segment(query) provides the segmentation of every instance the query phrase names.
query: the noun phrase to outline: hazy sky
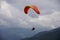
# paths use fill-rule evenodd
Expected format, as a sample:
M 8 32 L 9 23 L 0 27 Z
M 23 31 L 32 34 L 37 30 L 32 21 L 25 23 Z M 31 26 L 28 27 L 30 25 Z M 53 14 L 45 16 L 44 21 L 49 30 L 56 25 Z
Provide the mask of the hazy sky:
M 7 27 L 7 28 L 10 27 L 15 27 L 24 28 L 25 30 L 25 28 L 30 30 L 32 27 L 35 27 L 37 32 L 37 30 L 40 31 L 38 30 L 42 31 L 43 30 L 44 31 L 45 30 L 57 28 L 60 26 L 60 0 L 52 0 L 54 1 L 50 0 L 0 0 L 1 1 L 0 6 L 1 6 L 0 9 L 0 26 Z M 38 15 L 31 9 L 29 10 L 29 14 L 25 15 L 27 14 L 24 14 L 24 8 L 26 5 L 30 5 L 31 4 L 36 5 L 39 9 L 41 13 L 42 14 Z

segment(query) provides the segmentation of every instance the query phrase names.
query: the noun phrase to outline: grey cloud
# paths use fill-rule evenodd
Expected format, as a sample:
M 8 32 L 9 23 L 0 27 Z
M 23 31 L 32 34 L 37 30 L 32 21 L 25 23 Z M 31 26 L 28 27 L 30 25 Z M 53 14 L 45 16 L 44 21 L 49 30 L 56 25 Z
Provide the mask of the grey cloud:
M 23 25 L 25 23 L 29 25 L 29 23 L 32 24 L 27 20 L 34 19 L 34 18 L 31 18 L 29 15 L 26 15 L 23 13 L 24 12 L 18 9 L 18 8 L 15 8 L 14 6 L 13 7 L 11 6 L 13 4 L 14 5 L 14 0 L 12 4 L 8 4 L 6 5 L 8 9 L 7 10 L 9 10 L 11 13 L 7 13 L 7 11 L 5 11 L 5 9 L 2 10 L 2 11 L 5 11 L 4 14 L 2 13 L 1 14 L 3 14 L 3 18 L 4 16 L 7 17 L 7 19 L 10 19 L 6 21 L 8 21 L 11 20 L 12 23 L 12 25 L 16 23 L 18 27 L 19 24 L 22 24 Z M 50 9 L 51 4 L 54 5 L 52 7 L 55 6 L 55 4 L 53 4 L 52 3 L 50 4 L 50 1 L 48 1 L 46 2 L 46 1 L 43 1 L 43 0 L 39 2 L 38 2 L 39 0 L 38 1 L 33 1 L 31 2 L 30 0 L 29 3 L 35 4 L 35 2 L 38 7 L 40 7 L 40 4 L 42 5 L 41 7 L 46 5 L 46 8 L 40 11 L 42 11 L 41 14 L 46 12 L 43 11 L 46 10 L 47 13 L 50 13 L 51 12 L 52 13 L 53 11 L 52 12 L 48 10 Z M 17 5 L 15 5 L 15 6 L 18 6 L 21 7 L 21 4 L 23 4 L 23 2 L 25 2 L 25 0 L 23 1 L 22 0 L 19 0 L 19 3 L 18 0 L 16 0 L 16 3 Z M 28 2 L 25 3 L 24 6 L 22 6 L 23 8 Z M 9 1 L 11 3 L 9 0 L 5 1 L 8 2 Z M 21 22 L 21 23 L 18 23 Z M 21 2 L 21 4 L 20 3 Z M 40 2 L 42 2 L 40 3 Z M 41 4 L 41 3 L 43 3 Z M 15 9 L 13 10 L 13 9 Z M 16 14 L 16 13 L 18 13 Z M 9 14 L 7 15 L 7 14 Z M 26 19 L 26 18 L 28 18 Z M 28 1 L 28 0 L 27 0 Z M 37 2 L 38 2 L 38 3 Z M 18 4 L 19 4 L 19 5 Z M 38 4 L 38 5 L 37 5 Z M 43 4 L 43 5 L 42 4 Z M 49 5 L 50 4 L 50 5 Z M 19 5 L 20 5 L 20 6 Z M 52 10 L 52 9 L 51 9 Z M 31 11 L 32 12 L 32 11 Z M 7 14 L 6 13 L 7 13 Z M 10 15 L 10 16 L 9 15 Z M 33 16 L 33 15 L 32 15 Z M 43 15 L 44 16 L 44 15 Z M 21 26 L 21 25 L 20 26 Z
M 35 22 L 36 24 L 36 22 L 41 25 L 46 26 L 50 27 L 49 26 L 51 27 L 54 28 L 55 27 L 59 27 L 60 25 L 59 26 L 60 22 L 60 20 L 59 22 L 60 18 L 59 15 L 60 17 L 60 12 L 56 11 L 55 11 L 50 15 L 40 16 L 39 18 L 33 19 L 32 18 L 31 22 Z M 52 27 L 52 26 L 53 26 L 54 27 Z
M 12 0 L 14 1 L 10 0 L 7 0 L 7 2 L 11 4 L 13 6 L 17 8 L 21 11 L 23 11 L 23 10 L 25 6 L 30 4 L 37 5 L 37 6 L 40 10 L 41 11 L 41 15 L 50 14 L 54 11 L 51 10 L 60 10 L 59 7 L 60 9 L 58 2 L 60 0 L 52 0 L 54 1 L 50 0 L 38 0 L 34 1 L 30 0 Z

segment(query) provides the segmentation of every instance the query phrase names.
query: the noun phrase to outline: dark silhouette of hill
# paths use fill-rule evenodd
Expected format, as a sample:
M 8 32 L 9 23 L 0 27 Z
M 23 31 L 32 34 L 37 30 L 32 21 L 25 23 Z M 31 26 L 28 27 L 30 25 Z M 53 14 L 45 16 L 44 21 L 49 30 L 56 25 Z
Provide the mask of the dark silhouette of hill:
M 1 30 L 0 31 L 0 40 L 3 40 Z
M 60 28 L 58 28 L 48 31 L 41 32 L 30 38 L 26 38 L 22 40 L 60 40 Z

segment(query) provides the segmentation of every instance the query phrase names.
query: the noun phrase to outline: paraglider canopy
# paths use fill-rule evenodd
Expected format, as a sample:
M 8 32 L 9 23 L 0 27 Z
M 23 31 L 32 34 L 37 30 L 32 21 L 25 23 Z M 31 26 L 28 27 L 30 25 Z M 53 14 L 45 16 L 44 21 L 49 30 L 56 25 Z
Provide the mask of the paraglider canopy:
M 35 5 L 27 5 L 26 7 L 25 5 L 24 12 L 26 14 L 28 14 L 28 10 L 31 8 L 38 14 L 40 14 L 40 12 L 37 6 Z

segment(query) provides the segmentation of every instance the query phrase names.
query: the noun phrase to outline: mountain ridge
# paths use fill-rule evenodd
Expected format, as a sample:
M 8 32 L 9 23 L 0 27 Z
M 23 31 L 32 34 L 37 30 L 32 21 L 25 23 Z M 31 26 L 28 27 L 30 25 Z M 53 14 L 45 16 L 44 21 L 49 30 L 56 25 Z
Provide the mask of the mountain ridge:
M 22 40 L 60 40 L 60 28 L 57 28 L 49 31 L 40 32 L 34 36 L 30 38 L 26 38 Z

